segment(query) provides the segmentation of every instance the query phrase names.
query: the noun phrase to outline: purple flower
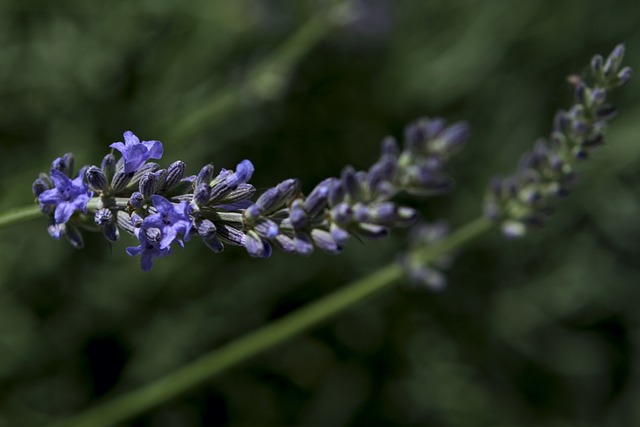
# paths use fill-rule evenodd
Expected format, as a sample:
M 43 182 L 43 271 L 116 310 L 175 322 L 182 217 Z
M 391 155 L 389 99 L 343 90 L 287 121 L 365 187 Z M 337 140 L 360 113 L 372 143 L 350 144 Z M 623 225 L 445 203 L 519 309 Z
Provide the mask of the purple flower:
M 76 210 L 80 210 L 86 213 L 86 204 L 93 194 L 88 188 L 87 184 L 83 181 L 84 173 L 79 174 L 73 181 L 63 173 L 56 169 L 51 169 L 50 176 L 55 188 L 44 191 L 38 197 L 39 202 L 45 205 L 56 205 L 54 217 L 56 224 L 62 224 L 67 222 Z
M 219 204 L 217 202 L 223 201 L 224 206 L 224 201 L 230 193 L 237 189 L 244 184 L 246 184 L 251 177 L 254 171 L 254 165 L 248 160 L 242 160 L 237 166 L 235 172 L 231 170 L 221 169 L 218 175 L 210 184 L 211 189 L 206 203 L 213 205 Z M 253 194 L 253 186 L 245 186 L 241 188 L 241 193 L 250 187 L 250 193 L 243 193 L 247 197 Z M 199 175 L 204 175 L 206 171 L 205 166 Z M 233 203 L 246 197 L 242 197 L 239 199 L 236 198 Z
M 247 183 L 250 179 L 254 171 L 254 166 L 250 161 L 246 159 L 237 164 L 235 172 L 228 177 L 226 182 L 228 186 L 234 188 L 238 185 L 242 183 Z
M 125 142 L 115 142 L 109 146 L 121 152 L 124 162 L 124 172 L 129 173 L 134 172 L 150 158 L 159 159 L 162 157 L 163 151 L 162 143 L 159 141 L 140 141 L 131 131 L 127 131 L 123 134 Z
M 185 241 L 189 241 L 189 234 L 192 224 L 192 222 L 189 216 L 190 210 L 189 203 L 185 201 L 175 204 L 161 196 L 157 195 L 152 195 L 152 202 L 156 209 L 157 213 L 150 215 L 144 219 L 140 228 L 147 229 L 155 228 L 160 230 L 162 234 L 159 244 L 159 248 L 165 250 L 176 239 L 182 246 L 182 241 L 178 239 L 178 233 L 182 233 Z
M 135 236 L 140 240 L 140 245 L 135 247 L 127 247 L 126 250 L 127 254 L 131 256 L 141 255 L 141 262 L 140 264 L 143 271 L 148 271 L 152 268 L 154 259 L 168 255 L 171 253 L 170 247 L 162 247 L 161 242 L 163 238 L 162 231 L 157 228 L 151 228 L 147 229 L 143 228 L 135 228 Z

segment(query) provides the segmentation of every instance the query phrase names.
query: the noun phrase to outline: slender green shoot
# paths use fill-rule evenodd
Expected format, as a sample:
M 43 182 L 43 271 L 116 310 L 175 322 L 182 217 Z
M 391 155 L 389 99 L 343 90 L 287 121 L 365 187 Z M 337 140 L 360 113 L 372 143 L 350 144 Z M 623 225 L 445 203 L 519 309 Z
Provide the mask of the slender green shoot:
M 350 284 L 315 302 L 203 356 L 141 388 L 112 399 L 77 415 L 73 418 L 56 423 L 53 427 L 93 427 L 110 426 L 144 413 L 152 408 L 164 403 L 208 381 L 218 374 L 258 354 L 275 347 L 330 319 L 381 292 L 390 289 L 403 275 L 402 268 L 396 263 L 392 263 L 367 276 Z M 481 217 L 467 224 L 436 245 L 424 251 L 420 256 L 427 262 L 445 254 L 459 249 L 491 229 L 492 225 L 487 219 Z

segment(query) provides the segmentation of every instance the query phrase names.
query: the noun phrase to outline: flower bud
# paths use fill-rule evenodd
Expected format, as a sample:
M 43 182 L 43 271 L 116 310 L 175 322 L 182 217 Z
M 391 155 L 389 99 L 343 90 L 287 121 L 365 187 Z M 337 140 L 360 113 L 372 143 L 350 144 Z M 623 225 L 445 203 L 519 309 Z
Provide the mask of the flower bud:
M 69 223 L 65 223 L 65 232 L 64 234 L 68 242 L 76 249 L 83 249 L 84 245 L 83 239 L 81 234 L 77 227 Z
M 211 187 L 207 184 L 200 184 L 196 186 L 194 191 L 193 202 L 198 206 L 204 206 L 209 202 L 211 194 Z
M 293 243 L 295 247 L 296 252 L 302 255 L 310 255 L 314 249 L 313 244 L 310 237 L 305 233 L 300 232 L 295 235 L 293 239 Z
M 97 210 L 94 216 L 94 220 L 97 226 L 103 227 L 109 224 L 113 223 L 114 219 L 113 213 L 110 209 L 104 208 L 100 208 L 102 209 Z
M 332 185 L 334 178 L 328 178 L 323 181 L 316 186 L 303 202 L 303 208 L 307 213 L 310 218 L 314 218 L 326 207 L 328 194 L 330 185 Z
M 255 232 L 262 237 L 268 239 L 272 239 L 276 237 L 279 232 L 279 228 L 277 224 L 273 221 L 269 219 L 261 218 L 257 222 L 253 228 Z
M 210 185 L 211 181 L 212 181 L 214 172 L 214 168 L 213 164 L 207 164 L 201 169 L 196 178 L 195 185 L 197 186 L 201 184 L 205 184 Z
M 114 154 L 108 153 L 103 159 L 101 164 L 101 168 L 108 182 L 111 181 L 114 176 L 116 168 L 116 160 Z
M 625 84 L 630 80 L 632 75 L 632 71 L 631 67 L 624 67 L 617 75 L 617 80 L 616 84 L 617 86 L 621 86 Z
M 318 229 L 313 229 L 311 232 L 311 237 L 316 247 L 325 252 L 331 253 L 335 254 L 340 252 L 341 248 L 332 236 L 332 234 L 324 230 Z
M 133 192 L 128 203 L 135 209 L 137 209 L 142 208 L 143 204 L 144 204 L 145 198 L 143 194 L 139 192 Z
M 294 229 L 302 229 L 307 225 L 309 218 L 303 207 L 303 203 L 300 199 L 296 199 L 293 203 L 290 209 L 289 219 Z
M 186 170 L 186 166 L 184 162 L 178 160 L 173 163 L 167 168 L 167 172 L 166 177 L 163 184 L 160 188 L 161 191 L 169 191 L 175 187 L 182 179 Z
M 399 154 L 399 147 L 397 142 L 395 138 L 391 136 L 386 136 L 383 140 L 381 144 L 381 151 L 382 155 L 390 155 L 393 157 L 397 157 Z
M 35 197 L 37 197 L 45 191 L 49 189 L 51 189 L 50 188 L 44 180 L 40 178 L 38 178 L 33 182 L 32 187 L 32 191 Z
M 240 246 L 244 246 L 246 237 L 243 232 L 235 228 L 225 224 L 220 224 L 217 228 L 218 235 L 225 241 L 233 245 Z
M 105 192 L 108 187 L 108 182 L 106 177 L 104 173 L 101 169 L 96 166 L 92 166 L 87 169 L 85 175 L 86 179 L 89 185 L 93 190 L 101 192 Z
M 67 153 L 53 161 L 51 169 L 55 169 L 60 171 L 68 177 L 71 177 L 73 171 L 74 165 L 74 157 L 72 153 Z
M 158 187 L 158 176 L 154 173 L 149 172 L 144 175 L 140 180 L 139 185 L 139 191 L 144 198 L 150 198 L 156 191 Z
M 271 247 L 268 242 L 262 240 L 258 234 L 253 231 L 247 232 L 244 245 L 246 249 L 250 256 L 258 258 L 269 258 L 272 252 Z
M 115 174 L 112 181 L 111 189 L 110 193 L 118 194 L 124 190 L 131 181 L 135 172 L 125 173 L 123 168 L 120 168 Z
M 341 176 L 341 181 L 342 185 L 346 191 L 346 193 L 350 196 L 352 201 L 360 200 L 362 193 L 361 183 L 358 180 L 355 169 L 351 166 L 346 166 L 343 170 Z

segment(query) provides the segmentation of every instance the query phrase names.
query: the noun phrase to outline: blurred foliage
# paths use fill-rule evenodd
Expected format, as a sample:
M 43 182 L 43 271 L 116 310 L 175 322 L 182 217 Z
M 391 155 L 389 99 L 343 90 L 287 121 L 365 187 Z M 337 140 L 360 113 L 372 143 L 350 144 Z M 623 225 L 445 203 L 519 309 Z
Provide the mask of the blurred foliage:
M 332 10 L 328 1 L 269 0 L 59 2 L 4 0 L 0 1 L 0 209 L 31 203 L 30 182 L 58 156 L 71 150 L 80 164 L 99 162 L 111 142 L 120 140 L 124 130 L 165 143 L 165 163 L 182 158 L 192 174 L 210 160 L 218 167 L 230 167 L 247 157 L 257 166 L 253 184 L 264 189 L 288 177 L 300 177 L 306 192 L 326 176 L 336 176 L 345 163 L 364 169 L 377 157 L 379 141 L 387 134 L 401 135 L 403 124 L 424 114 L 469 120 L 474 131 L 470 145 L 452 163 L 458 186 L 454 195 L 418 204 L 428 219 L 446 217 L 456 226 L 479 215 L 483 189 L 491 174 L 509 172 L 536 137 L 547 135 L 554 110 L 571 102 L 565 75 L 582 71 L 593 53 L 608 53 L 617 42 L 627 43 L 629 64 L 640 70 L 640 6 L 634 2 L 581 0 L 523 2 L 466 0 L 447 2 L 360 0 Z M 265 425 L 494 425 L 601 426 L 640 425 L 640 320 L 639 219 L 640 165 L 638 81 L 613 94 L 621 108 L 605 146 L 585 168 L 581 187 L 561 204 L 547 229 L 515 243 L 493 234 L 460 255 L 451 273 L 449 289 L 437 294 L 398 290 L 362 305 L 307 334 L 231 370 L 203 386 L 126 424 L 134 426 Z M 305 258 L 276 254 L 268 261 L 249 258 L 242 249 L 216 255 L 195 242 L 160 262 L 146 275 L 124 251 L 126 239 L 112 248 L 99 236 L 86 236 L 86 250 L 77 251 L 48 237 L 44 220 L 0 231 L 0 427 L 37 425 L 70 415 L 162 375 L 389 262 L 406 243 L 403 230 L 386 241 L 350 245 L 341 257 L 318 254 Z

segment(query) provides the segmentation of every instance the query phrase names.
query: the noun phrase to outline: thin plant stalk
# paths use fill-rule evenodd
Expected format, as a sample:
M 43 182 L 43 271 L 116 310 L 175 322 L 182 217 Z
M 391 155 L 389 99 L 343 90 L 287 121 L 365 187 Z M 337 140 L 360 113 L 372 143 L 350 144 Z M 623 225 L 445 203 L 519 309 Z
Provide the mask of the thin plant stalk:
M 51 427 L 93 427 L 110 426 L 139 415 L 184 393 L 208 381 L 215 376 L 236 365 L 267 350 L 271 349 L 336 316 L 341 313 L 386 290 L 392 289 L 394 284 L 402 277 L 403 271 L 400 265 L 394 262 L 354 282 L 315 302 L 203 356 L 167 375 L 154 381 L 147 385 L 101 404 L 66 420 L 56 423 Z M 457 250 L 466 245 L 492 228 L 492 224 L 485 218 L 481 217 L 467 224 L 436 245 L 420 253 L 424 263 L 436 259 L 444 254 Z
M 224 86 L 218 93 L 205 103 L 193 106 L 187 111 L 172 121 L 171 128 L 167 135 L 168 139 L 187 139 L 205 125 L 211 127 L 223 121 L 229 116 L 244 108 L 252 101 L 266 101 L 276 98 L 283 90 L 293 68 L 300 60 L 306 54 L 321 40 L 327 35 L 332 27 L 331 19 L 326 16 L 314 16 L 289 37 L 270 55 L 257 65 L 250 73 L 246 81 L 239 85 Z
M 37 205 L 33 204 L 32 205 L 24 206 L 7 210 L 0 213 L 0 228 L 8 227 L 14 225 L 34 219 L 43 218 L 43 215 Z

